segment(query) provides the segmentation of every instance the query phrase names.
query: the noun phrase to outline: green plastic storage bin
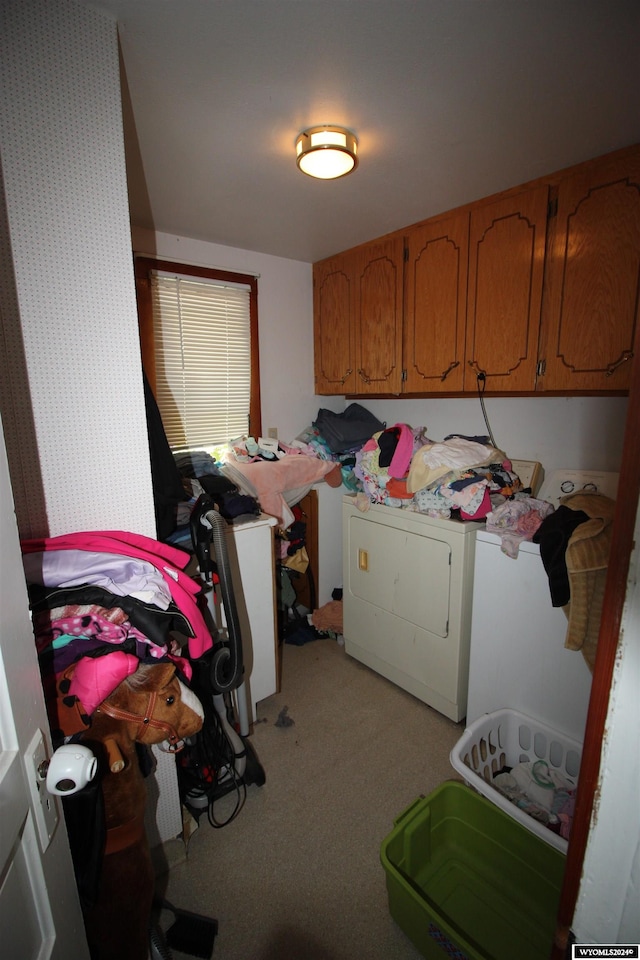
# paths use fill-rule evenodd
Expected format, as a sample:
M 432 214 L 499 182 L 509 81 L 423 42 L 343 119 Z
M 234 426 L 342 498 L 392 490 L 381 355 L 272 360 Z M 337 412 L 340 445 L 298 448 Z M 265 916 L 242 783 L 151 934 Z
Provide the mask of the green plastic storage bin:
M 381 861 L 385 869 L 390 914 L 427 960 L 549 960 L 566 857 L 463 783 L 448 780 L 428 796 L 418 799 L 395 820 L 395 827 L 381 845 Z

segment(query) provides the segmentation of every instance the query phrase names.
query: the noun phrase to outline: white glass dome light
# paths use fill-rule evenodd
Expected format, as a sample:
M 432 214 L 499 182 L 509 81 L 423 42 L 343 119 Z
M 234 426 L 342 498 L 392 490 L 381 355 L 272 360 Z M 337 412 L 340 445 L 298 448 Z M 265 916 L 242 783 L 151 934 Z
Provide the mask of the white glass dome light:
M 344 128 L 331 125 L 322 125 L 309 128 L 298 135 L 296 142 L 296 151 L 297 165 L 302 172 L 310 176 L 321 179 L 335 179 L 350 173 L 357 167 L 358 161 L 357 151 L 358 143 L 354 134 Z

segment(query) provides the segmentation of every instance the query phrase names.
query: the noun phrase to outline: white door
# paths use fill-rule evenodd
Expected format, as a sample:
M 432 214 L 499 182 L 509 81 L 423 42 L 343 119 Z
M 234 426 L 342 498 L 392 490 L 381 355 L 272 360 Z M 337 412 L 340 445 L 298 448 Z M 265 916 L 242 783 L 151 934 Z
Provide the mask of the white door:
M 50 757 L 50 742 L 44 702 L 31 626 L 3 434 L 0 421 L 0 848 L 0 955 L 6 960 L 86 960 L 88 953 L 66 831 L 58 800 L 38 789 L 34 757 L 44 753 Z

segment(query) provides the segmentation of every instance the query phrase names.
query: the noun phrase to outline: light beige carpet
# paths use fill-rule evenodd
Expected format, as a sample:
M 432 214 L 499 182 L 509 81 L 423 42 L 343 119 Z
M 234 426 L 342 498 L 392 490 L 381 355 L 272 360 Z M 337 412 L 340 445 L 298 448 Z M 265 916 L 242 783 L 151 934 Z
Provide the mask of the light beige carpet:
M 393 821 L 419 794 L 427 794 L 445 779 L 458 779 L 447 758 L 463 729 L 353 659 L 332 639 L 320 639 L 299 647 L 284 645 L 282 692 L 260 703 L 251 742 L 267 774 L 264 786 L 249 786 L 246 804 L 236 820 L 220 830 L 210 827 L 205 814 L 187 846 L 187 857 L 160 879 L 160 890 L 176 906 L 215 918 L 220 922 L 212 958 L 230 960 L 417 960 L 419 953 L 389 916 L 384 873 L 379 857 L 381 843 L 393 826 Z M 283 707 L 287 707 L 292 726 L 275 726 Z M 232 798 L 224 798 L 215 806 L 221 820 Z M 172 951 L 176 960 L 188 955 Z

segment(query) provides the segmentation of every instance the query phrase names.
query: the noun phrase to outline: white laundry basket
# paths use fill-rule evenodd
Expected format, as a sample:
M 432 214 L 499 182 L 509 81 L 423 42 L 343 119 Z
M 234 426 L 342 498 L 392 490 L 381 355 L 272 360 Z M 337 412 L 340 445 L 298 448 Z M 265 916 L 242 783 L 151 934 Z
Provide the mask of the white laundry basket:
M 467 783 L 542 839 L 565 854 L 567 849 L 567 841 L 514 805 L 492 783 L 493 777 L 505 767 L 514 767 L 520 763 L 543 760 L 565 780 L 573 785 L 577 784 L 582 750 L 581 744 L 539 721 L 511 709 L 505 708 L 480 717 L 468 727 L 451 752 L 449 761 Z

